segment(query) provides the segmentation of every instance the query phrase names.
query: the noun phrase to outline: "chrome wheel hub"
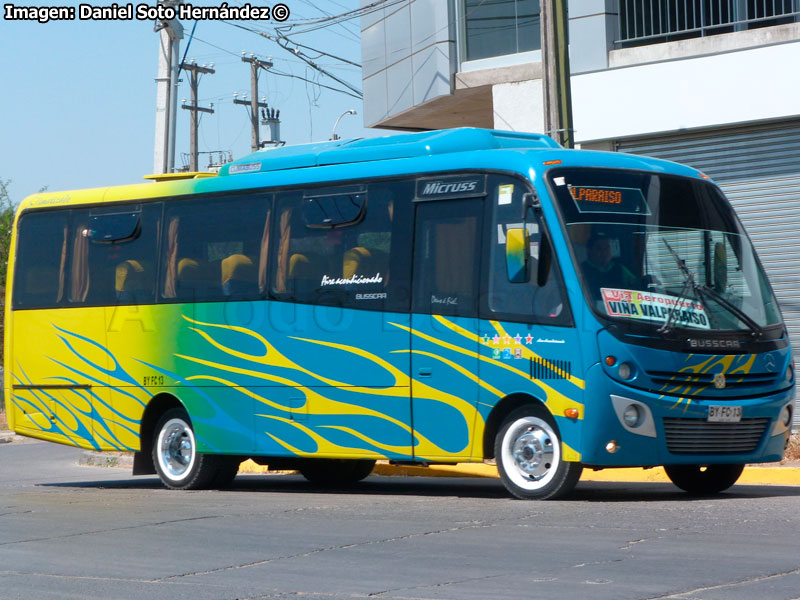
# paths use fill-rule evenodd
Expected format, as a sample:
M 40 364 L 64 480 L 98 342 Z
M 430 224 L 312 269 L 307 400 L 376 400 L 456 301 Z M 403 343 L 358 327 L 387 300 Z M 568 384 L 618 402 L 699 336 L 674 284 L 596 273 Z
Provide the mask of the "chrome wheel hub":
M 498 457 L 498 465 L 513 484 L 526 491 L 534 491 L 542 489 L 549 485 L 558 472 L 561 461 L 561 451 L 560 442 L 557 434 L 549 422 L 537 416 L 530 415 L 522 417 L 513 422 L 504 432 Z
M 552 467 L 554 459 L 553 441 L 546 431 L 534 426 L 529 426 L 519 434 L 513 444 L 512 453 L 515 463 L 521 474 L 531 479 L 537 480 L 545 476 Z
M 158 456 L 161 467 L 170 478 L 181 479 L 192 467 L 195 457 L 194 436 L 189 426 L 182 419 L 173 419 L 165 424 L 159 433 Z

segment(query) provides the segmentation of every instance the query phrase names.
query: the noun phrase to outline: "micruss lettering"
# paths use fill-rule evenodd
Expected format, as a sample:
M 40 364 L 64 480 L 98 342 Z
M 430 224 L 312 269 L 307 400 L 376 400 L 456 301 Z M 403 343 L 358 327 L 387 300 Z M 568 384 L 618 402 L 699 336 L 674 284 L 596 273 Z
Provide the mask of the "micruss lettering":
M 75 7 L 54 7 L 32 6 L 16 6 L 12 4 L 4 4 L 4 19 L 9 21 L 18 20 L 38 21 L 40 23 L 47 23 L 52 21 L 75 20 Z
M 470 192 L 475 190 L 477 186 L 478 181 L 469 181 L 467 182 L 454 182 L 452 183 L 436 182 L 426 184 L 423 190 L 423 195 L 442 194 L 453 193 Z

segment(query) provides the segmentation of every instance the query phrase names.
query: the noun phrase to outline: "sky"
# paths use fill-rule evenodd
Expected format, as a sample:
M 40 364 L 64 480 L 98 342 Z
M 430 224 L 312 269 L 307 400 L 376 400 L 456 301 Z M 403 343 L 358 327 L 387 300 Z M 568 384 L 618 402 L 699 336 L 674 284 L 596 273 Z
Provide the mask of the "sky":
M 11 21 L 0 15 L 0 114 L 0 180 L 11 180 L 9 191 L 15 203 L 45 187 L 50 191 L 137 183 L 154 169 L 156 86 L 159 34 L 154 32 L 154 21 L 63 21 L 59 22 Z M 343 116 L 336 131 L 341 138 L 386 135 L 363 127 L 361 100 L 299 79 L 304 78 L 342 90 L 346 87 L 308 67 L 302 60 L 269 39 L 224 22 L 199 20 L 185 58 L 203 65 L 213 63 L 216 73 L 202 76 L 199 85 L 199 104 L 217 111 L 202 116 L 199 131 L 199 151 L 229 151 L 235 159 L 249 154 L 251 138 L 248 108 L 233 104 L 233 93 L 250 93 L 250 67 L 240 59 L 242 51 L 272 61 L 279 74 L 261 72 L 258 95 L 267 97 L 269 105 L 280 110 L 282 138 L 290 145 L 330 139 L 335 119 L 351 108 L 358 114 Z M 361 68 L 318 53 L 315 49 L 361 64 L 359 18 L 290 37 L 309 48 L 300 48 L 314 62 L 360 91 Z M 311 21 L 358 8 L 358 0 L 282 0 L 291 11 L 287 22 L 261 21 L 235 22 L 274 35 L 274 27 L 294 24 L 293 33 Z M 175 166 L 183 165 L 181 154 L 189 151 L 189 112 L 180 108 L 181 100 L 190 98 L 188 73 L 183 72 L 179 84 Z M 14 2 L 18 6 L 77 6 L 79 2 L 25 0 Z M 195 21 L 186 21 L 180 53 L 184 53 Z M 220 6 L 224 0 L 193 0 L 195 6 Z M 111 6 L 112 0 L 87 0 L 95 6 Z M 271 0 L 249 0 L 255 6 L 273 6 Z M 199 162 L 202 171 L 209 158 L 201 154 Z M 244 5 L 248 0 L 229 0 L 230 5 Z M 157 0 L 144 0 L 144 4 L 155 5 Z M 267 138 L 266 128 L 262 128 L 262 140 Z

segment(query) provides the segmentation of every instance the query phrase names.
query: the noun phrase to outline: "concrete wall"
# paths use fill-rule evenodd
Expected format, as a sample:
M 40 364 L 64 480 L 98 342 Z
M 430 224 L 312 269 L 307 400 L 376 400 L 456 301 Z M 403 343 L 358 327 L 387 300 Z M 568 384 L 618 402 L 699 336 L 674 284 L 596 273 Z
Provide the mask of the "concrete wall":
M 576 139 L 582 141 L 609 139 L 696 128 L 756 121 L 800 115 L 800 40 L 795 42 L 706 56 L 612 69 L 572 77 L 573 109 Z
M 617 0 L 570 0 L 570 46 L 574 124 L 578 143 L 796 116 L 800 113 L 800 23 L 619 50 L 612 49 L 617 35 Z M 543 131 L 540 51 L 457 64 L 456 0 L 405 0 L 362 17 L 362 51 L 365 124 L 411 129 L 470 125 L 522 131 Z M 362 7 L 372 0 L 361 0 Z

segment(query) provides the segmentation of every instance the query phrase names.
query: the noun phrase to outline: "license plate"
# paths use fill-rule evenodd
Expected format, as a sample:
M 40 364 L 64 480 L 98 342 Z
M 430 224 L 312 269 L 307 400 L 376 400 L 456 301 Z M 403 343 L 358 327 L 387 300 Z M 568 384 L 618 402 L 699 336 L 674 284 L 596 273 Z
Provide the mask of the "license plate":
M 742 415 L 742 406 L 710 405 L 707 422 L 740 422 Z

